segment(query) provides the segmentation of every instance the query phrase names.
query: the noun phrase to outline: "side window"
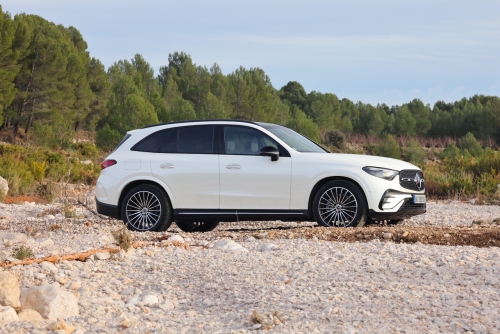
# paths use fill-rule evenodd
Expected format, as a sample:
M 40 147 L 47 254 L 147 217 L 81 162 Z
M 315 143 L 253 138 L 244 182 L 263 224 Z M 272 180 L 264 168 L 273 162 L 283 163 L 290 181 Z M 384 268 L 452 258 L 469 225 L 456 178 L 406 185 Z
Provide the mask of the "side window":
M 255 129 L 244 127 L 228 126 L 224 128 L 224 141 L 226 154 L 233 155 L 259 155 L 262 148 L 266 146 L 272 146 L 278 148 L 278 144 L 274 140 L 263 133 Z
M 180 153 L 203 154 L 209 154 L 214 153 L 213 145 L 214 141 L 214 136 L 215 126 L 187 126 L 183 127 L 174 128 L 169 135 L 164 141 L 163 144 L 159 150 L 160 153 Z
M 169 136 L 173 129 L 167 129 L 165 130 L 161 130 L 149 135 L 131 148 L 132 151 L 153 152 L 158 152 L 165 140 Z

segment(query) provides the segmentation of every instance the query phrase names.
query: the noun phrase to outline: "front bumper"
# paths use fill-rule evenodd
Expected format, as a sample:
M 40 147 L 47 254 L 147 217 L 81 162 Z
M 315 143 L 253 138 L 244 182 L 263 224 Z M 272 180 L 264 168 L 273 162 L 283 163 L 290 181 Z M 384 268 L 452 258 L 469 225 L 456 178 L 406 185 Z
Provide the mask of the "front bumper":
M 95 199 L 96 203 L 97 212 L 100 214 L 113 218 L 120 220 L 121 220 L 121 216 L 120 211 L 117 206 L 104 203 L 101 202 L 97 200 L 97 198 Z
M 368 216 L 374 220 L 388 220 L 403 219 L 407 219 L 413 216 L 422 214 L 426 212 L 426 204 L 416 204 L 412 203 L 412 198 L 406 198 L 403 203 L 400 207 L 398 211 L 394 212 L 377 212 L 371 209 Z

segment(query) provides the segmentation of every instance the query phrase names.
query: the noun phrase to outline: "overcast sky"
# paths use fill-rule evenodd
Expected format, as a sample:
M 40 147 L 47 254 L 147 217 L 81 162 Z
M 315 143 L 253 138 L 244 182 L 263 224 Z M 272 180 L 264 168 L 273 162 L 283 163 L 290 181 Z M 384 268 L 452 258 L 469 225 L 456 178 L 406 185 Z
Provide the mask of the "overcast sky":
M 52 22 L 77 28 L 88 43 L 91 56 L 98 58 L 107 66 L 120 59 L 130 59 L 139 52 L 157 71 L 159 67 L 167 64 L 168 54 L 177 51 L 189 53 L 196 64 L 209 67 L 216 61 L 226 75 L 240 66 L 247 68 L 260 67 L 269 75 L 274 87 L 279 89 L 289 81 L 299 81 L 308 92 L 314 90 L 368 103 L 400 104 L 418 98 L 431 105 L 438 100 L 451 101 L 477 94 L 500 95 L 500 1 L 422 0 L 337 0 L 333 1 L 255 0 L 249 1 L 227 0 L 187 0 L 177 1 L 155 0 L 89 0 L 81 1 L 59 0 L 2 0 L 3 10 L 14 14 L 22 12 L 39 15 Z

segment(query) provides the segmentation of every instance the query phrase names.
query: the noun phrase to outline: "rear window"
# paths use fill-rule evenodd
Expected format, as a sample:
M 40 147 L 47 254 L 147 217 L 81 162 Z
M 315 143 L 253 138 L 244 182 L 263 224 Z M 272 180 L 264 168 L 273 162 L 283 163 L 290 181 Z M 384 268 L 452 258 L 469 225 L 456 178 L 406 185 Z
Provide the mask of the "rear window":
M 126 134 L 124 137 L 115 148 L 114 151 L 116 151 L 127 139 L 131 137 L 131 135 L 130 134 Z
M 131 151 L 152 152 L 158 152 L 160 148 L 165 141 L 169 136 L 173 129 L 167 129 L 165 130 L 158 131 L 148 136 L 132 147 Z

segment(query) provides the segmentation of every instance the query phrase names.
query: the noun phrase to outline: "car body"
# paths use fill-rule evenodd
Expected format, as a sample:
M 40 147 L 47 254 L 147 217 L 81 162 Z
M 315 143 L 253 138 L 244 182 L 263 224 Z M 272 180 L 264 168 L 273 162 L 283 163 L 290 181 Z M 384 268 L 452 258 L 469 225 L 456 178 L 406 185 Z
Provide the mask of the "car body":
M 270 220 L 295 221 L 315 221 L 326 226 L 362 226 L 366 220 L 399 220 L 426 212 L 425 183 L 422 172 L 418 167 L 400 160 L 364 155 L 330 153 L 319 145 L 285 127 L 268 123 L 228 120 L 204 120 L 166 123 L 129 131 L 117 148 L 105 160 L 96 188 L 97 212 L 122 220 L 130 226 L 136 216 L 135 230 L 164 230 L 173 221 L 189 230 L 197 230 L 195 222 L 215 225 L 221 221 Z M 156 198 L 156 213 L 147 208 L 145 195 Z M 160 212 L 165 223 L 152 225 Z M 348 208 L 352 203 L 356 205 L 355 211 Z

